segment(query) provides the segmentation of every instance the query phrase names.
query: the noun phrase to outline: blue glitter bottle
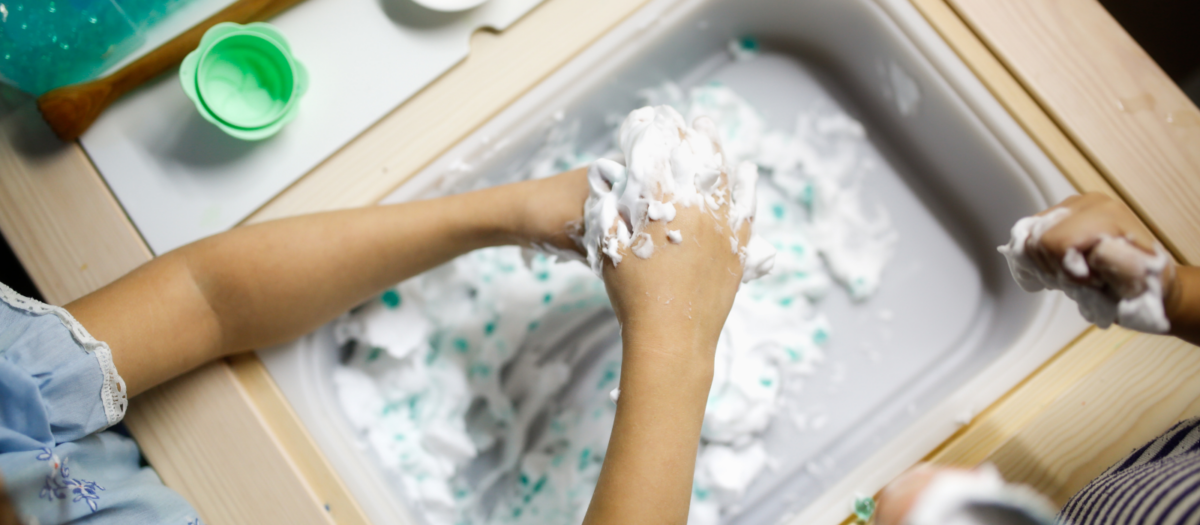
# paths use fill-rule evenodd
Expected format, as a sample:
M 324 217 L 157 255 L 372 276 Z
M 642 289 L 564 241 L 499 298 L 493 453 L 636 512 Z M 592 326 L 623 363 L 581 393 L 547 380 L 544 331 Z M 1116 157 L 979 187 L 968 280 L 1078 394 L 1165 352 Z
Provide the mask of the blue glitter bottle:
M 37 95 L 54 88 L 92 79 L 139 47 L 143 41 L 146 29 L 189 0 L 0 0 L 0 79 L 24 91 Z

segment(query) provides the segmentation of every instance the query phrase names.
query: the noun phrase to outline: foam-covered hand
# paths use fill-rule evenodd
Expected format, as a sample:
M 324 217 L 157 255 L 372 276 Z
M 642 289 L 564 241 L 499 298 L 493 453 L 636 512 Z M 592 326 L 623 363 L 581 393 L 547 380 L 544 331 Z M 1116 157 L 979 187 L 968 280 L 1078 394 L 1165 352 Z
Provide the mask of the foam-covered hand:
M 875 514 L 875 524 L 880 525 L 903 525 L 909 513 L 921 495 L 937 475 L 946 472 L 960 471 L 961 469 L 922 464 L 898 477 L 881 492 Z
M 1058 205 L 1043 212 L 1038 216 L 1062 215 L 1061 219 L 1038 238 L 1031 237 L 1027 249 L 1044 270 L 1050 272 L 1062 271 L 1077 283 L 1106 288 L 1122 299 L 1138 297 L 1146 291 L 1147 256 L 1156 256 L 1158 248 L 1154 237 L 1126 205 L 1101 193 L 1089 193 L 1070 197 Z M 1163 289 L 1169 297 L 1175 273 L 1172 269 L 1173 264 L 1168 258 L 1167 267 L 1162 273 Z
M 743 263 L 737 252 L 731 249 L 731 239 L 735 237 L 728 220 L 729 208 L 727 204 L 714 212 L 700 205 L 680 208 L 672 222 L 651 221 L 642 229 L 654 246 L 653 255 L 647 258 L 632 255 L 639 245 L 621 248 L 622 261 L 617 265 L 605 260 L 603 275 L 612 304 L 624 331 L 651 340 L 656 348 L 700 348 L 711 352 L 715 346 L 743 276 Z M 741 249 L 750 237 L 750 225 L 747 221 L 736 234 Z M 676 232 L 681 241 L 677 244 L 668 239 L 669 230 Z

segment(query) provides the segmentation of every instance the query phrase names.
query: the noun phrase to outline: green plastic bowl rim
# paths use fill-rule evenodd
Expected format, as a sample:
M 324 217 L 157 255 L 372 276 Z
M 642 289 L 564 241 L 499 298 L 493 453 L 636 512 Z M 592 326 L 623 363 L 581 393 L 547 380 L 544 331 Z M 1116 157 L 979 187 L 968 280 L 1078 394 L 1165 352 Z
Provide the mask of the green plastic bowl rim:
M 291 109 L 302 93 L 297 65 L 286 43 L 279 40 L 272 35 L 246 29 L 251 25 L 241 26 L 234 31 L 224 32 L 205 44 L 203 52 L 196 61 L 196 71 L 194 77 L 196 96 L 207 112 L 227 126 L 246 131 L 263 129 L 271 126 L 283 118 Z M 250 36 L 267 42 L 280 52 L 288 64 L 292 78 L 292 87 L 287 103 L 276 118 L 259 126 L 250 127 L 237 125 L 222 118 L 219 112 L 213 110 L 204 98 L 200 83 L 200 69 L 209 55 L 217 45 L 226 40 L 240 36 Z

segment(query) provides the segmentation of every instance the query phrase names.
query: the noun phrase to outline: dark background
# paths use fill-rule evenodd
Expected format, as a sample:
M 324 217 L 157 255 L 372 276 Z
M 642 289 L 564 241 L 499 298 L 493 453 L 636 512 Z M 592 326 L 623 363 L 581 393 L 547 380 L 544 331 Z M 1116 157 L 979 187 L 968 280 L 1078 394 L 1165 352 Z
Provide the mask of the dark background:
M 1163 69 L 1188 95 L 1196 104 L 1200 106 L 1200 0 L 1100 0 L 1104 6 Z M 0 281 L 10 286 L 23 295 L 42 299 L 5 240 L 0 244 Z

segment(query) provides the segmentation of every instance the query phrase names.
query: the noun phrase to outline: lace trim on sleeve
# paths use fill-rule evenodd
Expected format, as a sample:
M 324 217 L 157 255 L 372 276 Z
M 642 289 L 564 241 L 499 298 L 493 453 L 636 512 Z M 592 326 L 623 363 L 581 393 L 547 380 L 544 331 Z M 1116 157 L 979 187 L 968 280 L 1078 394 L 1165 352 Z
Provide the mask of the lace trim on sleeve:
M 92 337 L 82 325 L 63 308 L 46 304 L 19 294 L 5 284 L 0 283 L 0 300 L 13 307 L 38 315 L 54 314 L 70 332 L 73 338 L 85 351 L 94 355 L 98 361 L 103 377 L 101 392 L 101 399 L 109 427 L 123 420 L 128 403 L 125 383 L 118 373 L 112 359 L 111 351 L 107 344 Z

